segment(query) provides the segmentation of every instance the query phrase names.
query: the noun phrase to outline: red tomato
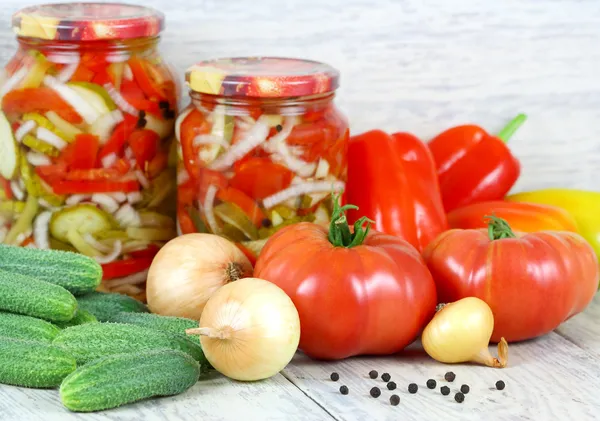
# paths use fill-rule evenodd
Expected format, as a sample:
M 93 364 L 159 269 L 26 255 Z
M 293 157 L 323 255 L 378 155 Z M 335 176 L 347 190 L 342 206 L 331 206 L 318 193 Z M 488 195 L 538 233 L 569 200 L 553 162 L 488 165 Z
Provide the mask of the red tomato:
M 398 352 L 414 341 L 434 313 L 437 302 L 434 281 L 418 251 L 407 242 L 397 237 L 371 231 L 362 242 L 352 235 L 357 245 L 347 247 L 352 238 L 343 241 L 343 245 L 335 245 L 330 242 L 327 230 L 316 224 L 303 222 L 282 228 L 269 239 L 259 256 L 255 267 L 254 276 L 275 283 L 289 295 L 299 312 L 301 325 L 300 349 L 313 358 L 334 360 L 359 355 L 386 355 Z M 332 224 L 332 237 L 337 238 L 336 232 L 342 224 Z M 331 219 L 336 220 L 343 215 L 338 208 Z M 364 234 L 362 227 L 357 234 Z
M 146 129 L 135 129 L 130 135 L 128 139 L 128 143 L 136 159 L 137 164 L 140 169 L 145 170 L 147 162 L 151 161 L 157 154 L 160 138 L 158 134 L 152 130 Z
M 97 193 L 120 192 L 128 193 L 129 192 L 139 191 L 140 187 L 139 183 L 135 180 L 123 181 L 109 181 L 111 180 L 101 181 L 75 180 L 61 180 L 52 185 L 53 192 L 58 195 L 73 194 L 90 194 Z
M 591 246 L 578 234 L 566 231 L 546 231 L 515 235 L 505 221 L 494 217 L 490 223 L 491 233 L 486 229 L 455 229 L 443 233 L 424 250 L 423 255 L 436 282 L 440 302 L 452 302 L 468 296 L 475 296 L 487 302 L 493 312 L 495 325 L 491 340 L 497 343 L 502 336 L 509 342 L 530 339 L 549 333 L 570 317 L 582 311 L 591 301 L 598 288 L 599 276 L 598 260 Z
M 75 138 L 74 142 L 64 148 L 59 159 L 60 163 L 64 164 L 71 169 L 80 170 L 92 169 L 95 165 L 99 148 L 99 138 L 91 134 L 78 134 Z
M 124 121 L 123 121 L 117 125 L 109 139 L 99 152 L 99 158 L 102 158 L 113 153 L 119 156 L 123 153 L 123 150 L 128 138 L 135 129 L 137 118 L 128 114 L 124 114 Z
M 165 93 L 161 88 L 159 84 L 154 80 L 147 67 L 151 65 L 145 62 L 144 60 L 134 56 L 128 62 L 133 74 L 135 80 L 149 100 L 156 102 L 168 99 Z
M 202 113 L 196 109 L 194 109 L 185 117 L 180 126 L 180 134 L 183 159 L 185 167 L 189 175 L 194 178 L 198 178 L 200 174 L 200 170 L 202 164 L 199 159 L 197 150 L 193 143 L 194 138 L 201 134 L 210 134 L 211 126 Z
M 230 181 L 230 185 L 256 200 L 261 200 L 290 186 L 294 173 L 286 167 L 271 161 L 267 158 L 250 158 L 237 168 L 234 176 Z
M 21 114 L 33 112 L 39 112 L 54 111 L 61 117 L 71 123 L 76 124 L 80 124 L 82 120 L 81 116 L 51 88 L 43 87 L 31 88 L 11 90 L 2 98 L 2 110 L 8 114 Z
M 150 267 L 153 257 L 143 257 L 141 258 L 135 258 L 117 261 L 102 265 L 103 275 L 103 279 L 111 279 L 123 277 L 146 270 Z
M 182 235 L 183 234 L 197 233 L 198 230 L 196 228 L 191 217 L 188 212 L 183 206 L 179 206 L 177 212 L 177 218 Z

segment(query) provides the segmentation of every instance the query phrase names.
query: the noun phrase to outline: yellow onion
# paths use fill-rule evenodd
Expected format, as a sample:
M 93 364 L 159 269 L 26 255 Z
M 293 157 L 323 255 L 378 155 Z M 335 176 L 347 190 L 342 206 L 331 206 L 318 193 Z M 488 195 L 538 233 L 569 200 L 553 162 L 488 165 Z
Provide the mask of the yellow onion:
M 210 234 L 187 234 L 169 241 L 156 255 L 149 270 L 146 287 L 147 300 L 149 309 L 154 313 L 167 316 L 185 317 L 199 321 L 206 302 L 217 290 L 228 283 L 251 275 L 253 271 L 252 265 L 246 256 L 239 250 L 235 244 L 224 238 Z
M 284 291 L 273 283 L 257 278 L 245 278 L 224 286 L 214 294 L 205 306 L 198 328 L 185 330 L 187 334 L 201 335 L 200 340 L 206 358 L 217 371 L 230 378 L 242 381 L 253 381 L 268 378 L 278 373 L 291 361 L 298 347 L 300 335 L 300 322 L 299 315 L 292 301 Z
M 422 344 L 427 354 L 439 362 L 448 363 L 474 362 L 493 367 L 502 368 L 506 366 L 508 359 L 508 344 L 503 337 L 498 344 L 498 358 L 493 357 L 490 353 L 488 348 L 494 325 L 494 319 L 492 311 L 486 302 L 476 297 L 467 297 L 455 302 L 444 305 L 436 314 L 424 330 L 422 336 Z

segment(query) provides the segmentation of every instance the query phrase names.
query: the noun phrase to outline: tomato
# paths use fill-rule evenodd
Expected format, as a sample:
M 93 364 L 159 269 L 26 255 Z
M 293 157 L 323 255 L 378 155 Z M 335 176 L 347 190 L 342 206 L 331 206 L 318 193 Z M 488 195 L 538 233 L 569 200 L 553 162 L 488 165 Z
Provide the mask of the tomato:
M 50 185 L 52 185 L 59 181 L 63 180 L 66 175 L 67 169 L 66 165 L 62 164 L 51 165 L 39 166 L 35 167 L 35 171 L 38 176 L 45 182 Z
M 160 108 L 158 102 L 148 100 L 139 86 L 134 80 L 128 80 L 123 77 L 121 84 L 120 92 L 124 99 L 135 108 L 138 110 L 142 110 L 160 115 Z
M 202 164 L 199 159 L 197 149 L 193 144 L 194 138 L 201 134 L 208 134 L 211 130 L 211 126 L 202 113 L 196 109 L 193 109 L 184 119 L 181 123 L 180 128 L 181 145 L 184 165 L 189 175 L 193 178 L 197 178 L 199 177 Z
M 55 194 L 61 195 L 70 194 L 90 194 L 97 193 L 120 192 L 126 193 L 140 190 L 140 185 L 136 180 L 118 181 L 114 181 L 110 180 L 106 181 L 70 180 L 63 180 L 52 184 L 52 188 Z
M 158 102 L 167 99 L 165 92 L 161 88 L 159 84 L 153 79 L 148 68 L 149 64 L 138 57 L 133 56 L 128 62 L 134 77 L 134 79 L 140 87 L 148 99 Z
M 68 145 L 63 150 L 59 159 L 59 162 L 64 164 L 71 169 L 90 169 L 94 167 L 96 162 L 98 152 L 100 144 L 98 137 L 91 134 L 78 134 L 72 143 Z
M 294 173 L 286 167 L 273 162 L 267 158 L 250 158 L 237 168 L 234 176 L 230 181 L 230 185 L 256 200 L 261 200 L 290 186 Z
M 183 206 L 179 206 L 177 212 L 177 218 L 182 235 L 183 234 L 197 233 L 198 230 L 196 228 L 191 217 L 188 212 Z
M 128 143 L 136 159 L 138 167 L 143 170 L 146 168 L 146 163 L 152 160 L 157 155 L 160 138 L 159 136 L 155 131 L 147 129 L 135 129 L 128 138 Z
M 222 201 L 232 203 L 238 206 L 249 218 L 257 227 L 261 227 L 263 222 L 266 218 L 266 216 L 254 200 L 243 192 L 232 187 L 228 187 L 217 190 L 217 198 Z
M 83 121 L 80 115 L 53 90 L 46 87 L 40 87 L 36 88 L 31 88 L 11 90 L 2 98 L 2 110 L 8 114 L 22 114 L 34 112 L 41 112 L 54 111 L 61 117 L 67 121 L 74 124 L 79 124 Z
M 289 295 L 299 312 L 301 326 L 300 349 L 310 357 L 332 360 L 359 355 L 383 355 L 397 353 L 414 341 L 434 313 L 437 302 L 434 281 L 418 251 L 407 242 L 397 237 L 373 231 L 365 236 L 365 230 L 360 228 L 351 234 L 347 223 L 331 224 L 331 232 L 317 224 L 302 222 L 282 228 L 272 236 L 261 251 L 255 267 L 254 276 L 275 283 Z M 337 205 L 331 220 L 336 221 L 345 215 Z
M 77 69 L 73 75 L 70 79 L 70 82 L 91 82 L 93 78 L 94 80 L 95 73 L 84 65 L 80 64 L 77 68 Z
M 118 156 L 122 154 L 125 145 L 129 137 L 136 127 L 137 118 L 128 114 L 124 114 L 124 120 L 117 125 L 109 139 L 99 152 L 99 159 L 114 153 Z
M 135 258 L 117 261 L 102 265 L 103 275 L 104 280 L 123 277 L 143 271 L 149 268 L 153 260 L 153 257 L 144 257 L 140 258 Z
M 475 296 L 487 302 L 494 314 L 494 329 L 491 340 L 497 343 L 502 336 L 509 342 L 530 339 L 549 333 L 569 318 L 585 309 L 596 293 L 600 276 L 597 258 L 591 246 L 578 234 L 566 231 L 545 231 L 526 234 L 515 234 L 505 220 L 492 216 L 488 229 L 454 229 L 443 233 L 424 250 L 423 256 L 436 282 L 440 302 L 452 302 L 468 296 Z
M 66 180 L 95 181 L 106 180 L 111 180 L 118 179 L 122 175 L 118 169 L 112 168 L 95 168 L 93 169 L 77 170 L 77 169 L 68 171 L 65 177 Z

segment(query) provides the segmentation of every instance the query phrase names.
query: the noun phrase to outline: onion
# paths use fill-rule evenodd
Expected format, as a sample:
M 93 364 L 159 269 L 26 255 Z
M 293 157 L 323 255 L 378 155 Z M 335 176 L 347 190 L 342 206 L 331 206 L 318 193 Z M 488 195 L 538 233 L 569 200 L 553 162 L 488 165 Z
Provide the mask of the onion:
M 102 158 L 101 161 L 103 168 L 110 168 L 117 162 L 118 158 L 116 154 L 117 153 L 110 153 Z
M 273 207 L 288 200 L 305 194 L 318 193 L 328 193 L 332 191 L 337 192 L 343 191 L 345 187 L 345 183 L 340 181 L 328 182 L 330 181 L 319 181 L 317 182 L 304 182 L 300 184 L 296 184 L 265 198 L 263 201 L 263 206 L 268 209 Z
M 239 381 L 254 381 L 269 378 L 280 372 L 292 359 L 298 347 L 300 336 L 300 321 L 298 312 L 289 296 L 281 288 L 270 282 L 256 278 L 246 278 L 224 286 L 215 293 L 207 303 L 201 316 L 199 328 L 187 329 L 185 333 L 200 335 L 201 346 L 207 359 L 213 367 L 223 375 Z
M 51 76 L 47 75 L 43 80 L 45 85 L 53 90 L 65 101 L 74 108 L 77 113 L 89 124 L 93 123 L 98 119 L 99 115 L 98 111 L 76 92 L 66 85 L 61 83 Z
M 498 345 L 498 358 L 493 357 L 489 351 L 488 346 L 494 327 L 494 317 L 492 311 L 487 303 L 477 297 L 468 297 L 443 306 L 436 314 L 423 331 L 422 338 L 422 345 L 427 354 L 437 361 L 444 363 L 452 363 L 475 362 L 491 367 L 502 368 L 506 366 L 508 358 L 508 344 L 503 337 Z
M 108 94 L 121 111 L 135 116 L 139 116 L 139 111 L 125 100 L 125 99 L 115 87 L 110 83 L 103 85 Z
M 30 132 L 36 128 L 36 122 L 32 120 L 29 120 L 25 122 L 15 131 L 14 135 L 17 142 L 21 142 L 25 135 L 26 135 Z
M 46 249 L 50 248 L 49 243 L 49 236 L 48 234 L 50 218 L 52 217 L 52 212 L 48 211 L 44 211 L 38 215 L 35 219 L 34 223 L 33 232 L 34 242 L 37 248 Z
M 140 284 L 146 281 L 148 270 L 144 271 L 139 272 L 120 278 L 116 278 L 105 281 L 104 280 L 104 284 L 109 288 L 113 288 L 125 285 L 135 285 Z
M 51 131 L 43 127 L 38 127 L 36 133 L 36 137 L 40 140 L 54 147 L 59 150 L 63 149 L 67 146 L 67 142 L 57 135 Z
M 202 145 L 218 145 L 226 148 L 230 146 L 228 142 L 227 142 L 220 136 L 209 134 L 202 134 L 197 136 L 193 139 L 193 143 L 195 146 Z
M 66 65 L 60 72 L 56 77 L 57 80 L 64 83 L 70 80 L 77 70 L 77 69 L 79 65 L 79 60 L 73 62 Z
M 17 71 L 5 81 L 0 89 L 0 99 L 10 91 L 14 89 L 26 76 L 28 72 L 28 67 L 22 67 Z
M 16 180 L 12 180 L 10 183 L 10 187 L 12 192 L 16 199 L 20 201 L 24 199 L 25 197 L 25 193 L 24 191 Z
M 135 204 L 141 202 L 143 198 L 143 196 L 141 192 L 137 191 L 138 192 L 131 192 L 126 195 L 126 199 L 129 204 Z
M 81 60 L 80 59 L 79 55 L 75 53 L 76 54 L 67 53 L 69 54 L 59 53 L 57 54 L 50 54 L 46 56 L 46 59 L 50 62 L 60 64 L 68 64 L 77 63 Z
M 189 174 L 185 168 L 182 168 L 177 174 L 177 184 L 180 185 L 185 184 L 190 178 Z
M 145 189 L 149 189 L 150 187 L 150 182 L 148 179 L 141 170 L 138 169 L 134 171 L 134 173 L 137 179 L 141 186 Z
M 108 194 L 118 202 L 121 203 L 125 202 L 127 200 L 127 196 L 125 193 L 121 192 L 114 192 Z
M 228 283 L 251 275 L 253 270 L 252 266 L 247 257 L 231 242 L 224 238 L 211 234 L 200 233 L 198 234 L 187 234 L 173 239 L 163 246 L 155 257 L 150 267 L 146 287 L 148 306 L 153 313 L 170 316 L 185 317 L 199 321 L 205 305 L 208 300 L 219 288 Z
M 68 197 L 65 201 L 66 204 L 70 206 L 75 205 L 85 200 L 89 199 L 90 195 L 80 194 L 73 194 Z
M 216 195 L 218 191 L 218 187 L 214 185 L 210 185 L 207 190 L 205 197 L 205 200 L 203 204 L 203 209 L 208 224 L 213 234 L 214 233 L 219 233 L 220 229 L 214 214 L 214 202 Z
M 111 214 L 115 212 L 119 209 L 119 205 L 115 199 L 110 196 L 106 194 L 96 194 L 92 194 L 91 201 L 99 205 L 105 211 Z
M 141 226 L 141 219 L 138 213 L 130 204 L 126 203 L 121 206 L 114 215 L 115 218 L 121 227 L 125 228 L 131 226 Z
M 129 81 L 133 80 L 133 73 L 130 66 L 127 64 L 125 64 L 123 73 L 123 77 L 127 80 Z
M 35 167 L 40 166 L 45 166 L 53 164 L 49 157 L 43 154 L 31 151 L 30 151 L 26 154 L 26 158 L 29 163 L 30 164 Z

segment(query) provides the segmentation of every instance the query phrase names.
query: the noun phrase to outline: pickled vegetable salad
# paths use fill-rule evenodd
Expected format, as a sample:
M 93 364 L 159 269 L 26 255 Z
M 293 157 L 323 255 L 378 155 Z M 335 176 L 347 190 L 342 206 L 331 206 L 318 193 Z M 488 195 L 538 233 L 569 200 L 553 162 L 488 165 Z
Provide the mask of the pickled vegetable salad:
M 167 164 L 176 110 L 176 89 L 169 72 L 151 50 L 143 55 L 94 53 L 45 54 L 39 51 L 21 49 L 4 70 L 0 79 L 0 243 L 77 251 L 93 257 L 105 266 L 106 278 L 134 275 L 134 280 L 119 280 L 131 293 L 142 291 L 130 285 L 145 280 L 143 271 L 149 267 L 148 257 L 175 234 L 175 222 L 169 215 L 175 186 Z
M 179 147 L 180 167 L 178 177 L 179 200 L 178 219 L 180 233 L 207 232 L 222 235 L 236 242 L 251 257 L 256 257 L 269 236 L 284 226 L 303 221 L 316 222 L 328 227 L 332 208 L 331 191 L 343 191 L 346 174 L 345 153 L 348 133 L 347 124 L 339 119 L 331 121 L 306 121 L 304 116 L 259 115 L 256 120 L 251 116 L 228 116 L 221 106 L 216 106 L 213 111 L 191 108 L 182 113 L 175 124 Z

